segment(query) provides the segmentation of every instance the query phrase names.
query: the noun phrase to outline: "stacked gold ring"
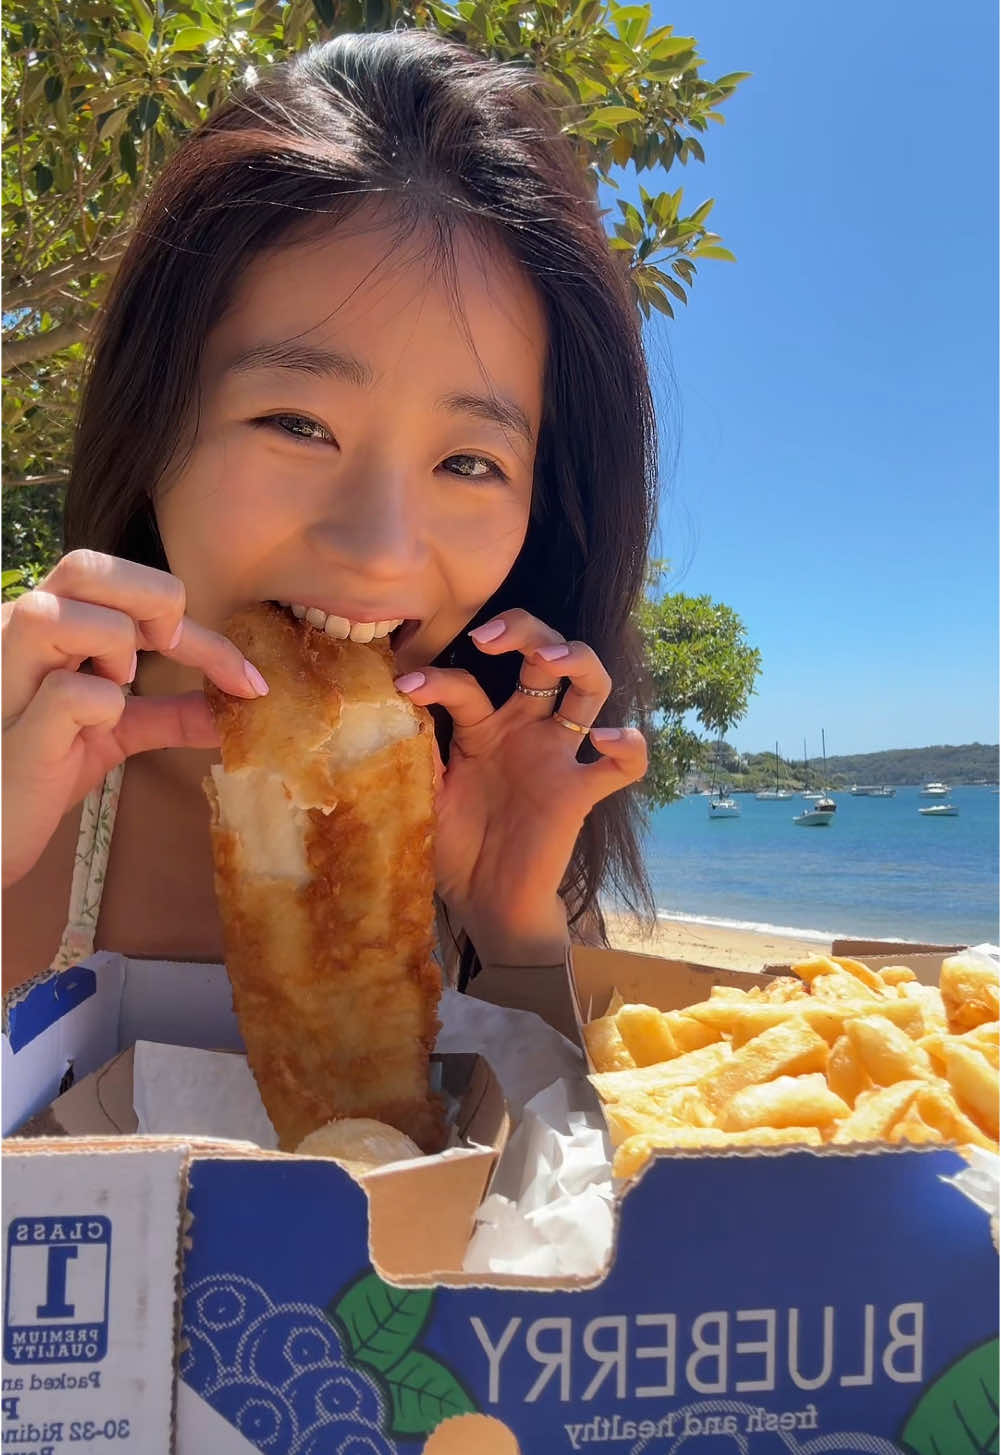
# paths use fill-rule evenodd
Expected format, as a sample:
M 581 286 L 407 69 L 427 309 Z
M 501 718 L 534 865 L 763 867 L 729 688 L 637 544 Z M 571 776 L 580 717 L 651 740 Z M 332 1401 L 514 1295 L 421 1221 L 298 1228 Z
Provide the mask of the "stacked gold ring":
M 553 714 L 553 720 L 576 733 L 584 736 L 590 732 L 590 725 L 582 725 L 565 717 L 560 712 L 556 711 Z
M 560 691 L 562 690 L 560 686 L 544 689 L 539 689 L 531 688 L 523 684 L 520 679 L 516 683 L 516 690 L 524 695 L 534 698 L 553 698 L 559 695 Z

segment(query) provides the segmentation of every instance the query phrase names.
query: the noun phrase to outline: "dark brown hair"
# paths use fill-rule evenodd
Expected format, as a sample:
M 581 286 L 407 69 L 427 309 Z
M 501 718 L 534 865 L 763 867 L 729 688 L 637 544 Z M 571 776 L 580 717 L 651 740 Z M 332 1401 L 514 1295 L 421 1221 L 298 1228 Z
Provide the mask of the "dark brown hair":
M 531 70 L 491 61 L 429 31 L 341 35 L 253 78 L 188 139 L 164 167 L 105 302 L 82 402 L 65 511 L 65 548 L 87 547 L 168 569 L 150 502 L 197 403 L 199 359 L 207 336 L 224 311 L 239 273 L 256 254 L 295 242 L 327 216 L 332 227 L 372 197 L 388 207 L 401 237 L 428 228 L 444 260 L 456 229 L 467 229 L 508 251 L 534 283 L 548 322 L 548 357 L 530 526 L 520 557 L 476 621 L 517 605 L 595 649 L 613 678 L 614 690 L 599 722 L 643 722 L 642 662 L 629 616 L 642 587 L 655 506 L 656 430 L 637 313 L 607 242 L 583 166 L 560 129 L 556 104 L 544 80 Z M 599 889 L 649 911 L 651 901 L 638 843 L 636 790 L 625 790 L 595 806 L 583 826 L 562 892 L 577 932 L 604 939 Z M 462 633 L 439 661 L 471 670 L 497 705 L 511 693 L 521 659 L 480 655 Z

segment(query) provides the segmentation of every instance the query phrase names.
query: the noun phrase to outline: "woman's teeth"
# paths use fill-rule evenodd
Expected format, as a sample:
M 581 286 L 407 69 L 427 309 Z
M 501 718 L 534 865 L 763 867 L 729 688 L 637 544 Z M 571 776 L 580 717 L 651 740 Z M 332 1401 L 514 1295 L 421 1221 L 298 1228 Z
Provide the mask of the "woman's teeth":
M 305 620 L 315 628 L 338 640 L 349 640 L 364 644 L 387 635 L 402 624 L 403 619 L 356 623 L 335 614 L 328 614 L 317 608 L 291 602 L 291 610 L 296 619 Z

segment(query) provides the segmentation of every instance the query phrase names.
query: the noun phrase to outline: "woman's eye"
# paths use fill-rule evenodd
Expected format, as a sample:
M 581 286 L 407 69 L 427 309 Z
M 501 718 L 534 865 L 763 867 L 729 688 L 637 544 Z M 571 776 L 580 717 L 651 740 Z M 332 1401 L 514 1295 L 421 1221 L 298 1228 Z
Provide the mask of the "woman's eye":
M 452 456 L 445 462 L 447 466 L 456 461 L 460 462 L 465 468 L 454 470 L 450 469 L 449 472 L 469 480 L 479 480 L 498 479 L 506 482 L 507 476 L 497 464 L 488 458 L 471 455 L 462 454 Z M 477 466 L 486 468 L 482 470 L 475 470 Z
M 326 428 L 311 418 L 294 414 L 287 413 L 264 417 L 253 421 L 254 426 L 262 428 L 274 428 L 291 437 L 302 440 L 334 443 L 333 437 Z

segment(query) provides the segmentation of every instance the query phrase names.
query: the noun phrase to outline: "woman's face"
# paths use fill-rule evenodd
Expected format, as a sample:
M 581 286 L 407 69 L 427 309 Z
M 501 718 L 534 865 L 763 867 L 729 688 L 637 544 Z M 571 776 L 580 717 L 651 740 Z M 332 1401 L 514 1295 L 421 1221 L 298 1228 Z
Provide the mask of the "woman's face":
M 529 519 L 535 454 L 542 409 L 547 334 L 541 305 L 529 282 L 504 255 L 487 254 L 470 239 L 455 236 L 456 299 L 421 254 L 427 240 L 418 234 L 398 243 L 376 216 L 367 229 L 354 226 L 259 257 L 240 277 L 231 306 L 205 343 L 194 445 L 167 473 L 155 507 L 170 568 L 186 585 L 189 613 L 217 630 L 231 612 L 250 602 L 272 599 L 324 612 L 328 633 L 365 639 L 369 624 L 404 621 L 392 636 L 401 672 L 427 664 L 461 631 L 507 576 L 523 544 Z

